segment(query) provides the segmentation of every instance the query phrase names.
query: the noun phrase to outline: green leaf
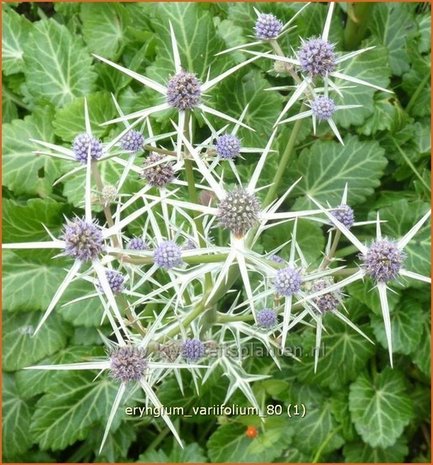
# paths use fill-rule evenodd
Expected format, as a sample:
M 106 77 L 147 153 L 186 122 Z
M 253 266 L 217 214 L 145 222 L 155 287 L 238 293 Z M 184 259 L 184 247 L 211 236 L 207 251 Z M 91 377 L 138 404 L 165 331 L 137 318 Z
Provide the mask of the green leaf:
M 321 454 L 326 454 L 340 448 L 345 443 L 339 432 L 339 426 L 332 412 L 332 405 L 329 399 L 321 404 L 306 405 L 306 414 L 304 418 L 297 418 L 295 428 L 294 444 L 298 447 L 301 452 L 310 453 L 314 456 L 322 446 Z
M 411 400 L 407 393 L 406 383 L 403 374 L 394 369 L 386 368 L 372 380 L 366 373 L 362 373 L 350 387 L 349 405 L 355 427 L 357 431 L 365 442 L 372 447 L 386 448 L 394 445 L 406 426 L 413 417 L 413 410 Z
M 295 364 L 293 369 L 300 381 L 329 387 L 338 390 L 343 385 L 356 378 L 374 352 L 374 346 L 351 328 L 339 320 L 334 315 L 330 314 L 324 318 L 323 324 L 327 331 L 322 334 L 321 347 L 318 364 L 317 373 L 314 373 L 314 366 L 315 330 L 304 331 L 302 346 L 305 353 L 301 363 Z M 363 324 L 359 329 L 368 333 L 367 327 Z M 338 366 L 338 370 L 334 369 Z
M 216 33 L 212 18 L 204 4 L 189 2 L 190 3 L 168 2 L 166 3 L 156 3 L 154 10 L 154 20 L 152 26 L 157 33 L 157 59 L 147 70 L 147 75 L 158 82 L 165 83 L 174 73 L 174 63 L 168 22 L 171 21 L 176 37 L 180 54 L 182 66 L 186 70 L 197 74 L 200 79 L 205 80 L 210 67 L 211 71 L 211 78 L 218 74 L 230 60 L 215 56 L 218 52 L 224 49 L 224 42 Z
M 42 241 L 51 240 L 42 225 L 45 225 L 56 237 L 62 223 L 62 214 L 66 206 L 50 199 L 30 199 L 24 203 L 9 199 L 3 199 L 3 238 L 4 242 L 13 242 Z
M 51 122 L 53 118 L 53 112 L 48 106 L 37 110 L 31 115 L 26 117 L 22 120 L 14 120 L 11 124 L 3 124 L 3 184 L 17 194 L 27 194 L 45 196 L 52 192 L 52 182 L 60 176 L 62 163 L 47 156 L 37 156 L 32 152 L 39 147 L 28 139 L 37 139 L 49 142 L 54 142 Z
M 235 423 L 224 425 L 218 428 L 208 441 L 208 453 L 212 462 L 270 462 L 276 459 L 290 442 L 293 431 L 288 424 L 288 419 L 281 417 L 273 417 L 267 419 L 274 422 L 274 427 L 270 426 L 263 431 L 259 429 L 257 438 L 251 439 L 245 436 L 246 427 Z
M 345 444 L 343 451 L 346 463 L 380 463 L 384 462 L 389 463 L 404 463 L 408 452 L 408 448 L 405 440 L 399 441 L 391 447 L 385 449 L 377 448 L 373 448 L 368 445 L 361 442 L 353 442 Z
M 84 105 L 84 97 L 74 99 L 74 100 L 57 111 L 53 123 L 55 134 L 68 142 L 73 140 L 76 135 L 85 132 Z M 109 128 L 100 126 L 101 124 L 117 116 L 112 98 L 108 92 L 98 92 L 93 94 L 86 96 L 89 112 L 89 116 L 93 135 L 100 138 L 107 134 Z
M 103 376 L 95 380 L 95 372 L 72 372 L 62 373 L 63 376 L 57 378 L 55 384 L 50 385 L 49 392 L 42 397 L 36 405 L 36 410 L 31 422 L 31 431 L 35 440 L 39 443 L 41 450 L 49 449 L 54 450 L 63 449 L 76 441 L 85 439 L 91 431 L 90 427 L 100 420 L 106 421 L 108 417 L 119 386 Z
M 414 353 L 412 357 L 414 362 L 419 368 L 426 376 L 430 377 L 431 367 L 431 334 L 430 323 L 429 319 L 426 319 L 423 330 L 420 343 L 417 349 Z
M 10 459 L 19 454 L 23 453 L 31 447 L 32 442 L 29 432 L 29 428 L 31 417 L 31 405 L 22 398 L 18 392 L 16 386 L 14 376 L 10 374 L 4 374 L 2 379 L 3 383 L 3 430 L 2 428 L 3 456 L 4 459 Z
M 344 74 L 355 77 L 384 88 L 388 87 L 390 77 L 391 73 L 388 65 L 386 51 L 384 48 L 379 46 L 343 63 L 343 66 L 338 71 Z M 362 85 L 354 85 L 353 88 L 343 89 L 343 99 L 335 94 L 335 100 L 338 105 L 363 105 L 359 108 L 342 110 L 337 111 L 333 117 L 338 127 L 347 128 L 352 125 L 360 125 L 364 122 L 366 118 L 372 114 L 374 109 L 373 103 L 373 99 L 376 89 Z M 351 83 L 336 78 L 335 82 L 337 86 L 351 86 Z M 363 47 L 371 46 L 371 43 L 362 43 Z
M 380 219 L 385 221 L 382 225 L 382 231 L 384 235 L 394 239 L 399 239 L 405 235 L 421 218 L 426 213 L 430 207 L 428 203 L 421 201 L 408 202 L 405 198 L 383 209 L 379 210 Z M 407 256 L 404 263 L 404 267 L 409 270 L 426 276 L 430 276 L 430 232 L 429 221 L 427 221 L 422 228 L 409 243 L 404 250 Z M 409 280 L 410 285 L 417 284 L 413 280 Z M 376 218 L 372 212 L 370 219 Z M 426 284 L 419 284 L 424 286 Z
M 83 24 L 83 36 L 90 51 L 109 59 L 116 58 L 125 44 L 125 31 L 129 23 L 129 17 L 126 9 L 124 5 L 115 3 L 108 4 L 82 3 L 80 16 Z
M 3 344 L 4 342 L 3 367 L 6 371 L 14 371 L 33 364 L 38 361 L 62 348 L 66 345 L 68 333 L 68 329 L 57 315 L 52 315 L 43 326 L 36 336 L 32 334 L 41 317 L 39 312 L 24 314 L 5 314 Z
M 243 122 L 255 130 L 255 132 L 241 127 L 238 133 L 244 147 L 260 147 L 264 148 L 273 128 L 273 126 L 281 110 L 281 106 L 282 98 L 277 92 L 267 92 L 263 89 L 269 87 L 269 82 L 262 77 L 259 71 L 255 70 L 242 70 L 237 72 L 231 77 L 223 81 L 218 87 L 212 98 L 215 103 L 215 108 L 231 116 L 238 118 L 248 104 L 249 105 L 247 113 Z M 247 154 L 246 158 L 249 164 L 255 164 L 258 159 L 258 155 L 251 154 Z
M 54 294 L 64 278 L 65 273 L 61 267 L 38 261 L 33 261 L 28 258 L 22 258 L 10 251 L 5 251 L 3 255 L 3 307 L 8 310 L 15 311 L 22 311 L 45 310 L 48 306 Z
M 404 298 L 391 314 L 391 321 L 393 348 L 393 352 L 406 354 L 414 353 L 420 343 L 423 330 L 424 322 L 427 316 L 427 308 L 423 308 L 423 305 L 415 299 L 409 296 Z M 372 318 L 372 326 L 376 338 L 384 348 L 388 348 L 383 322 L 383 318 L 375 314 Z
M 24 65 L 23 54 L 24 56 L 23 45 L 26 41 L 32 24 L 22 15 L 17 14 L 14 10 L 10 9 L 3 12 L 2 54 L 2 70 L 5 75 L 8 75 L 23 71 Z
M 80 39 L 70 33 L 66 26 L 61 25 L 52 19 L 40 21 L 34 24 L 29 40 L 25 44 L 24 51 L 26 83 L 31 94 L 34 98 L 49 101 L 54 105 L 60 107 L 71 101 L 77 96 L 82 96 L 92 92 L 96 76 L 92 68 L 90 53 L 83 46 Z
M 50 390 L 51 386 L 56 384 L 56 380 L 59 376 L 63 376 L 60 371 L 50 370 L 20 370 L 15 375 L 17 388 L 21 396 L 25 399 L 31 399 Z M 38 365 L 50 365 L 81 362 L 90 360 L 94 357 L 104 355 L 104 348 L 92 346 L 78 347 L 68 344 L 68 346 L 61 349 L 49 356 L 38 361 Z M 98 341 L 100 344 L 100 336 Z
M 333 205 L 339 205 L 345 185 L 348 184 L 348 203 L 352 206 L 363 202 L 379 186 L 381 177 L 387 162 L 383 155 L 384 151 L 376 141 L 360 141 L 356 136 L 346 136 L 344 146 L 336 142 L 325 142 L 317 141 L 308 149 L 302 151 L 298 160 L 297 171 L 302 178 L 296 192 L 311 196 L 326 206 L 326 201 Z M 305 196 L 295 202 L 294 210 L 298 210 L 315 206 Z
M 202 448 L 196 443 L 188 444 L 182 449 L 176 444 L 168 455 L 162 450 L 156 450 L 148 451 L 138 457 L 138 463 L 192 463 L 207 462 L 206 457 Z
M 383 45 L 387 48 L 390 67 L 394 75 L 400 76 L 409 69 L 410 56 L 409 56 L 406 45 L 407 36 L 414 31 L 415 26 L 412 15 L 410 10 L 414 8 L 406 4 L 387 3 L 379 3 L 375 5 L 374 13 L 371 18 L 370 29 L 381 45 Z
M 98 456 L 98 460 L 102 461 L 105 460 L 110 463 L 117 463 L 119 458 L 127 457 L 129 449 L 132 443 L 136 439 L 137 433 L 137 428 L 133 422 L 122 422 L 120 426 L 114 431 L 109 434 L 100 455 L 99 451 L 105 428 L 105 423 L 106 419 L 104 418 L 100 427 L 93 430 L 93 434 L 89 435 L 84 444 L 88 445 L 93 448 L 95 456 Z
M 362 282 L 360 281 L 351 284 L 347 287 L 348 293 L 361 303 L 365 305 L 370 309 L 377 315 L 382 315 L 381 305 L 379 295 L 372 281 L 370 280 L 366 280 Z M 397 290 L 394 292 L 388 292 L 388 301 L 391 313 L 395 307 L 398 303 L 401 296 L 399 291 Z

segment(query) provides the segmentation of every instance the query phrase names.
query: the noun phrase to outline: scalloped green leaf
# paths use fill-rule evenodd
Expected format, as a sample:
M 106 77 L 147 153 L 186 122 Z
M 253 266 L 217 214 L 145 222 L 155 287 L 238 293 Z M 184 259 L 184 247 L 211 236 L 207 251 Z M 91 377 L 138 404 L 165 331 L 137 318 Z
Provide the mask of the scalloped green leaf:
M 14 10 L 8 9 L 7 11 L 3 11 L 2 26 L 2 70 L 5 75 L 9 75 L 23 71 L 24 65 L 24 55 L 23 44 L 27 41 L 27 37 L 32 26 L 30 22 L 22 15 L 17 14 Z
M 52 128 L 53 110 L 49 107 L 37 108 L 32 115 L 26 117 L 22 120 L 16 120 L 3 125 L 3 184 L 18 195 L 23 194 L 46 196 L 52 191 L 52 183 L 61 174 L 63 169 L 62 162 L 47 156 L 37 156 L 32 152 L 38 148 L 35 143 L 31 142 L 31 138 L 54 143 L 54 137 Z
M 337 142 L 327 142 L 317 141 L 308 149 L 303 150 L 298 158 L 297 171 L 302 178 L 298 185 L 296 193 L 305 195 L 295 202 L 294 210 L 299 210 L 310 207 L 315 208 L 313 203 L 305 196 L 309 195 L 324 205 L 328 202 L 332 205 L 340 205 L 344 188 L 347 182 L 349 188 L 348 203 L 353 206 L 363 202 L 380 184 L 380 179 L 387 164 L 387 160 L 384 156 L 384 151 L 376 141 L 362 141 L 355 136 L 346 136 L 344 146 Z
M 373 448 L 368 445 L 361 442 L 353 442 L 345 444 L 343 451 L 346 462 L 353 463 L 404 463 L 408 452 L 408 448 L 406 442 L 403 440 L 386 449 L 377 448 Z
M 48 306 L 58 287 L 64 278 L 65 272 L 62 267 L 40 261 L 32 260 L 26 257 L 21 257 L 10 251 L 4 251 L 3 256 L 3 308 L 12 311 L 24 311 L 45 310 Z
M 129 16 L 125 5 L 118 3 L 106 3 L 102 4 L 92 3 L 82 3 L 80 15 L 83 25 L 83 36 L 90 51 L 109 59 L 116 58 L 127 42 L 126 40 L 125 33 L 129 23 Z
M 58 23 L 53 19 L 36 22 L 30 35 L 30 40 L 26 41 L 24 48 L 24 59 L 25 63 L 24 70 L 28 89 L 33 98 L 44 101 L 49 101 L 54 105 L 60 107 L 72 101 L 75 97 L 86 95 L 93 90 L 96 77 L 93 69 L 91 56 L 78 37 L 71 34 L 67 27 Z
M 33 333 L 42 315 L 39 311 L 25 314 L 5 314 L 3 329 L 4 333 L 3 338 L 4 349 L 3 356 L 3 368 L 7 371 L 14 371 L 33 364 L 38 361 L 64 347 L 67 343 L 68 329 L 57 315 L 52 315 L 43 326 L 36 336 Z
M 36 403 L 36 410 L 32 418 L 31 429 L 32 434 L 42 450 L 50 449 L 55 450 L 63 449 L 77 441 L 85 439 L 90 432 L 93 425 L 100 420 L 105 421 L 108 417 L 119 386 L 103 376 L 95 380 L 95 372 L 77 371 L 64 373 L 56 379 L 56 383 L 51 385 L 48 392 Z
M 405 427 L 413 417 L 413 409 L 412 402 L 407 392 L 407 385 L 403 374 L 395 369 L 387 368 L 373 378 L 363 372 L 350 387 L 349 406 L 356 429 L 366 443 L 372 447 L 387 448 L 393 446 L 401 435 Z
M 32 441 L 29 432 L 29 428 L 31 417 L 31 405 L 26 400 L 22 398 L 17 390 L 14 376 L 10 374 L 4 374 L 2 378 L 3 392 L 3 403 L 2 407 L 3 411 L 2 418 L 3 423 L 2 434 L 2 440 L 3 446 L 2 450 L 4 459 L 13 461 L 14 456 L 25 453 L 31 447 Z
M 196 443 L 191 443 L 186 445 L 182 450 L 176 445 L 168 455 L 163 449 L 155 450 L 151 450 L 139 455 L 138 462 L 145 463 L 197 463 L 201 462 L 202 463 L 207 461 L 203 449 Z

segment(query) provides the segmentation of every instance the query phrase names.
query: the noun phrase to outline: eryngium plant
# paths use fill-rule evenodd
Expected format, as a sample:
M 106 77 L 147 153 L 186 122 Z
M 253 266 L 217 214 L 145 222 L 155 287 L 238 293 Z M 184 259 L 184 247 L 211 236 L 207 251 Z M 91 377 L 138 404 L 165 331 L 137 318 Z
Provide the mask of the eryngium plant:
M 404 75 L 391 81 L 380 74 L 388 58 L 380 52 L 387 43 L 377 26 L 363 44 L 348 45 L 349 41 L 355 12 L 331 5 L 222 5 L 157 5 L 157 14 L 144 4 L 78 6 L 88 49 L 71 41 L 65 55 L 80 47 L 82 57 L 67 58 L 77 69 L 66 72 L 61 101 L 50 91 L 56 87 L 58 72 L 69 66 L 45 40 L 54 42 L 59 27 L 68 38 L 71 33 L 53 18 L 31 24 L 8 6 L 6 40 L 19 27 L 24 38 L 30 29 L 39 65 L 32 63 L 31 46 L 24 45 L 24 63 L 13 62 L 19 56 L 6 47 L 6 75 L 12 75 L 10 104 L 33 107 L 48 100 L 55 115 L 56 138 L 42 127 L 19 131 L 19 138 L 30 149 L 29 162 L 44 169 L 29 170 L 17 191 L 6 172 L 6 207 L 13 193 L 41 195 L 33 206 L 6 211 L 6 256 L 11 260 L 4 289 L 7 310 L 25 309 L 43 301 L 42 316 L 11 330 L 19 342 L 8 357 L 22 358 L 17 383 L 30 383 L 36 394 L 46 393 L 37 406 L 32 429 L 42 449 L 63 449 L 84 437 L 94 423 L 104 427 L 95 431 L 91 450 L 112 461 L 127 454 L 113 452 L 134 441 L 137 431 L 150 430 L 154 449 L 171 431 L 174 448 L 186 446 L 192 433 L 184 434 L 183 415 L 167 412 L 168 405 L 234 404 L 255 408 L 253 416 L 228 419 L 217 413 L 222 424 L 216 432 L 202 428 L 203 442 L 210 433 L 211 461 L 228 460 L 225 444 L 240 441 L 239 450 L 247 450 L 252 439 L 257 450 L 231 460 L 319 461 L 334 451 L 363 437 L 365 448 L 394 462 L 404 458 L 389 452 L 411 417 L 399 373 L 415 326 L 421 335 L 426 321 L 410 302 L 428 294 L 428 270 L 418 267 L 419 247 L 427 247 L 426 226 L 431 210 L 417 196 L 424 199 L 427 171 L 420 173 L 413 147 L 401 149 L 412 133 L 428 139 L 423 120 L 397 135 L 404 120 L 398 105 Z M 21 72 L 40 65 L 38 79 L 55 82 L 37 100 L 38 88 L 29 76 L 22 102 L 12 94 L 20 87 Z M 292 427 L 301 438 L 320 437 L 318 445 L 296 459 L 288 454 Z M 87 18 L 104 18 L 106 11 L 128 39 L 101 36 Z M 288 405 L 306 405 L 305 423 L 286 425 Z M 153 408 L 157 414 L 125 422 L 125 407 Z M 416 184 L 408 197 L 415 209 L 401 195 L 409 168 L 415 172 Z M 385 192 L 376 191 L 386 163 L 382 144 L 395 168 L 388 171 Z M 50 345 L 68 337 L 78 346 L 55 354 Z M 8 286 L 8 273 L 29 276 L 21 286 Z M 234 435 L 239 425 L 257 428 L 258 436 Z M 329 414 L 326 398 L 344 405 L 339 415 Z M 86 446 L 78 447 L 68 461 L 88 459 Z M 60 413 L 44 418 L 43 408 L 57 401 Z M 58 11 L 70 25 L 79 19 L 59 4 Z M 377 422 L 390 422 L 398 410 L 405 412 L 397 425 L 377 426 Z M 403 103 L 414 110 L 422 86 Z M 287 410 L 279 419 L 268 406 L 277 402 Z M 96 69 L 101 75 L 90 87 L 80 80 L 91 79 Z M 313 15 L 324 23 L 319 29 L 308 20 Z M 408 292 L 408 303 L 400 308 L 396 302 Z M 55 207 L 66 196 L 73 207 Z M 351 381 L 350 394 L 335 394 Z M 346 432 L 347 418 L 355 424 L 356 431 Z M 428 84 L 414 69 L 418 85 Z M 385 4 L 377 11 L 395 15 Z M 153 27 L 152 40 L 141 28 Z M 157 459 L 151 454 L 140 457 L 143 462 Z M 393 203 L 403 206 L 400 211 L 388 210 Z M 40 228 L 34 238 L 27 229 Z M 385 358 L 377 345 L 382 345 L 388 353 Z M 77 327 L 73 333 L 64 320 Z M 82 409 L 77 423 L 77 405 Z

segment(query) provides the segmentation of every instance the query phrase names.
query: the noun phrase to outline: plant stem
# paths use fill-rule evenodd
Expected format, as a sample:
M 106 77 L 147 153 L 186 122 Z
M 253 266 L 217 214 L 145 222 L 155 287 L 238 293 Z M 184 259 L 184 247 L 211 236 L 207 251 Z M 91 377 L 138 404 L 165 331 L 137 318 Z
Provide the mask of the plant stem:
M 312 463 L 317 463 L 319 460 L 323 451 L 333 437 L 340 431 L 342 427 L 340 426 L 339 426 L 329 433 L 325 439 L 321 444 L 319 448 L 314 456 L 312 460 Z
M 330 250 L 328 254 L 325 258 L 321 266 L 321 269 L 326 269 L 331 262 L 336 252 L 337 247 L 341 236 L 341 232 L 338 230 L 336 230 Z
M 423 90 L 427 83 L 429 82 L 430 78 L 430 73 L 427 73 L 424 78 L 423 78 L 415 91 L 412 95 L 406 107 L 406 112 L 409 113 L 412 109 L 412 108 L 415 104 L 420 94 Z
M 143 146 L 143 147 L 145 151 L 154 152 L 161 154 L 169 155 L 172 156 L 176 156 L 176 152 L 160 148 L 154 147 L 150 145 L 147 144 Z
M 423 178 L 407 155 L 400 146 L 395 140 L 396 139 L 392 139 L 395 146 L 401 155 L 409 166 L 413 172 L 418 178 L 427 190 L 430 194 L 431 193 L 431 189 L 430 187 Z
M 352 3 L 348 5 L 348 18 L 344 34 L 344 44 L 346 49 L 351 50 L 356 49 L 364 37 L 366 32 L 369 18 L 375 4 L 367 3 Z
M 274 199 L 278 191 L 279 186 L 284 176 L 286 167 L 292 155 L 296 140 L 303 121 L 302 119 L 296 121 L 292 129 L 288 143 L 284 152 L 281 158 L 275 174 L 271 185 L 264 200 L 263 205 L 266 206 L 270 204 Z M 300 112 L 302 112 L 304 107 L 302 105 Z

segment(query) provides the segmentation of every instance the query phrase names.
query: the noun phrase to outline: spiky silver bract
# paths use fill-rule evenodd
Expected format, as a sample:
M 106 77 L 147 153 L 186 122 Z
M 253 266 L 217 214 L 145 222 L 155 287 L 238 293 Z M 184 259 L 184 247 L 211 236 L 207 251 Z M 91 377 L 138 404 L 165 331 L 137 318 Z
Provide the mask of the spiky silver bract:
M 255 195 L 242 188 L 237 188 L 232 191 L 227 193 L 226 197 L 221 201 L 218 207 L 218 218 L 220 226 L 231 231 L 236 237 L 243 237 L 251 228 L 257 224 L 260 211 L 260 203 Z
M 124 383 L 135 381 L 135 382 L 139 381 L 145 372 L 148 366 L 148 362 L 146 358 L 144 350 L 140 348 L 132 346 L 122 346 L 124 347 L 119 347 L 113 350 L 110 355 L 110 376 L 119 382 Z
M 104 250 L 104 241 L 102 233 L 100 229 L 95 223 L 87 222 L 84 219 L 76 218 L 73 220 L 68 222 L 64 225 L 62 237 L 65 243 L 64 253 L 69 256 L 81 261 L 84 262 L 96 259 Z
M 384 283 L 396 279 L 406 257 L 405 253 L 399 249 L 396 243 L 387 239 L 381 239 L 373 242 L 370 246 L 365 254 L 361 255 L 362 265 L 365 271 L 373 280 Z

